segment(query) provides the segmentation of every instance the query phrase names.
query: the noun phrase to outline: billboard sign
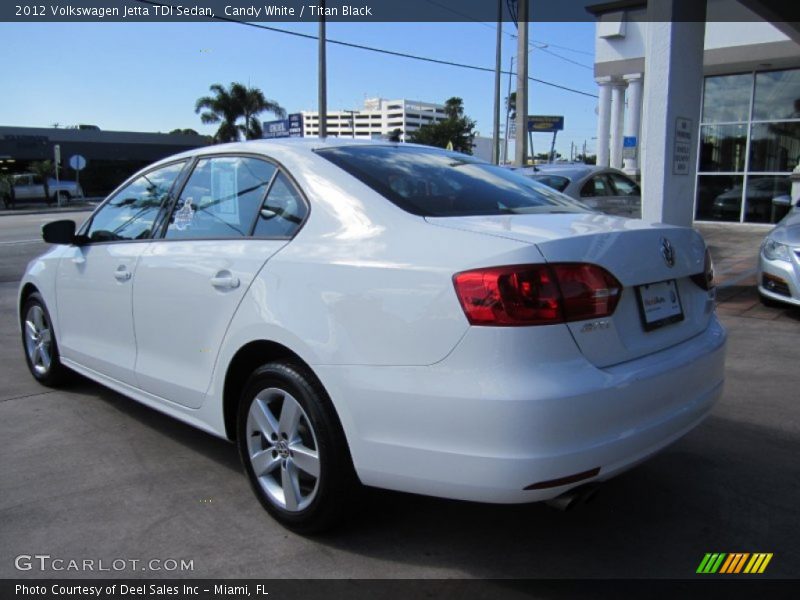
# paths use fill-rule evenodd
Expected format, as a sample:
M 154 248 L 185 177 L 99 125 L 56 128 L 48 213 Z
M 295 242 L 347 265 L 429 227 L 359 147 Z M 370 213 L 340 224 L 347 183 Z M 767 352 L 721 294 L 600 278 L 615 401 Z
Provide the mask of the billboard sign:
M 556 132 L 564 129 L 564 116 L 528 116 L 528 132 Z
M 288 119 L 283 119 L 263 122 L 262 127 L 262 137 L 265 139 L 271 139 L 293 137 L 303 137 L 303 121 L 301 112 L 288 115 Z
M 301 113 L 288 114 L 290 137 L 303 137 L 304 133 L 303 118 Z

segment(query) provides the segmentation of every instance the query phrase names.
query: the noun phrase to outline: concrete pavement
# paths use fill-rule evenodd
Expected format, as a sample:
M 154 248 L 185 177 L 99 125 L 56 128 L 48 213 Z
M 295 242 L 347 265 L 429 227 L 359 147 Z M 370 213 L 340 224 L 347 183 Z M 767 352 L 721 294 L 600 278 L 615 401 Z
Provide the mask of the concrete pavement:
M 0 289 L 0 534 L 0 577 L 164 576 L 165 572 L 133 571 L 103 573 L 15 571 L 13 561 L 18 554 L 46 553 L 61 558 L 192 559 L 194 570 L 167 574 L 186 577 L 395 577 L 399 578 L 466 577 L 647 577 L 692 578 L 705 552 L 774 552 L 766 577 L 796 577 L 800 563 L 800 542 L 797 537 L 797 507 L 800 503 L 800 425 L 796 368 L 800 313 L 787 313 L 787 319 L 767 320 L 720 312 L 730 334 L 726 392 L 706 423 L 652 460 L 606 484 L 592 503 L 563 514 L 541 505 L 488 506 L 376 491 L 367 494 L 357 518 L 348 528 L 318 538 L 304 538 L 282 529 L 262 510 L 243 476 L 235 448 L 83 379 L 62 392 L 36 385 L 24 366 L 15 317 L 16 276 L 24 269 L 23 259 L 42 246 L 22 242 L 18 254 L 7 259 L 4 245 Z M 724 248 L 742 249 L 742 261 L 753 261 L 760 237 L 757 233 L 740 238 L 736 227 L 712 235 L 718 265 L 737 262 Z M 0 241 L 25 240 L 38 221 L 0 220 Z

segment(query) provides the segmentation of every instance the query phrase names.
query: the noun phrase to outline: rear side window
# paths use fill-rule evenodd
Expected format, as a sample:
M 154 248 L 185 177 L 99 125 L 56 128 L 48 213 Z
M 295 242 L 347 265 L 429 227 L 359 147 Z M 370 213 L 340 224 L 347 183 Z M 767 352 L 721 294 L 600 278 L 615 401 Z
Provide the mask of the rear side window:
M 640 196 L 640 188 L 635 182 L 624 176 L 614 173 L 609 173 L 609 176 L 616 195 L 621 196 Z
M 174 209 L 165 235 L 166 239 L 218 239 L 243 237 L 248 236 L 257 213 L 261 206 L 269 185 L 276 170 L 275 166 L 265 161 L 249 157 L 220 156 L 199 160 L 188 180 Z
M 279 173 L 271 187 L 267 196 L 258 214 L 253 235 L 257 237 L 291 237 L 301 225 L 307 213 L 307 209 L 305 204 L 298 192 L 291 183 L 286 175 Z
M 415 215 L 437 217 L 566 212 L 586 212 L 584 208 L 554 190 L 512 171 L 485 163 L 471 156 L 436 149 L 411 146 L 389 146 L 366 145 L 328 148 L 317 151 L 319 155 L 329 160 L 379 193 L 404 210 Z

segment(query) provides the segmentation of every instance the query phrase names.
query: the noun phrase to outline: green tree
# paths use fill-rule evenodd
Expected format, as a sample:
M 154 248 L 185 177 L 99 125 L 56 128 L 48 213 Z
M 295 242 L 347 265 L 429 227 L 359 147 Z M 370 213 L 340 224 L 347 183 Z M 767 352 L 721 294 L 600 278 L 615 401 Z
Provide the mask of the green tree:
M 48 204 L 51 203 L 50 189 L 49 184 L 49 179 L 54 172 L 54 166 L 51 160 L 46 160 L 42 161 L 31 162 L 28 169 L 43 181 L 44 191 L 45 198 Z
M 286 111 L 276 101 L 268 99 L 260 89 L 233 83 L 230 88 L 241 110 L 241 115 L 244 120 L 244 124 L 238 127 L 247 140 L 258 139 L 262 138 L 262 125 L 258 117 L 260 113 L 267 111 L 282 119 L 286 117 Z
M 433 123 L 424 125 L 410 135 L 410 142 L 445 148 L 451 143 L 455 151 L 467 154 L 472 154 L 473 142 L 475 135 L 475 121 L 464 115 L 463 99 L 456 97 L 451 97 L 445 103 L 445 109 L 446 119 L 437 123 Z
M 195 105 L 195 112 L 200 114 L 201 121 L 205 124 L 220 124 L 214 136 L 214 142 L 231 142 L 240 140 L 240 133 L 244 135 L 245 139 L 253 139 L 260 138 L 262 133 L 258 116 L 261 112 L 268 111 L 272 112 L 281 118 L 285 117 L 285 110 L 275 101 L 266 99 L 262 91 L 233 81 L 228 88 L 218 84 L 213 84 L 209 88 L 213 95 L 199 98 Z M 238 124 L 240 118 L 244 119 L 244 124 Z
M 180 135 L 194 135 L 196 136 L 200 134 L 195 130 L 190 128 L 186 128 L 182 129 L 178 128 L 173 130 L 168 133 L 171 135 L 179 134 Z
M 14 176 L 9 173 L 0 173 L 0 196 L 6 208 L 13 208 L 15 203 L 14 180 Z
M 402 131 L 400 128 L 395 128 L 391 133 L 388 138 L 388 141 L 393 142 L 399 142 L 401 141 Z

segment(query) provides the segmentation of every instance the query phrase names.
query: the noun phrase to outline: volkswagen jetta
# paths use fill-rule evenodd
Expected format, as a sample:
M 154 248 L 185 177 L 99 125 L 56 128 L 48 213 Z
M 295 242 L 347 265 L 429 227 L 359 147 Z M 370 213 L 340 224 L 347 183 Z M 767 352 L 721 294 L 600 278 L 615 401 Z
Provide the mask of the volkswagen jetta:
M 45 385 L 58 385 L 70 369 L 204 431 L 236 442 L 256 496 L 276 519 L 297 530 L 319 530 L 337 521 L 359 484 L 484 503 L 520 503 L 552 499 L 579 485 L 608 479 L 666 447 L 700 423 L 721 391 L 726 334 L 715 316 L 711 261 L 703 239 L 695 230 L 597 214 L 544 185 L 465 155 L 421 146 L 345 140 L 288 140 L 212 146 L 171 157 L 142 170 L 120 186 L 79 228 L 70 220 L 45 225 L 44 239 L 57 245 L 30 264 L 20 286 L 19 317 L 26 360 L 33 376 Z

